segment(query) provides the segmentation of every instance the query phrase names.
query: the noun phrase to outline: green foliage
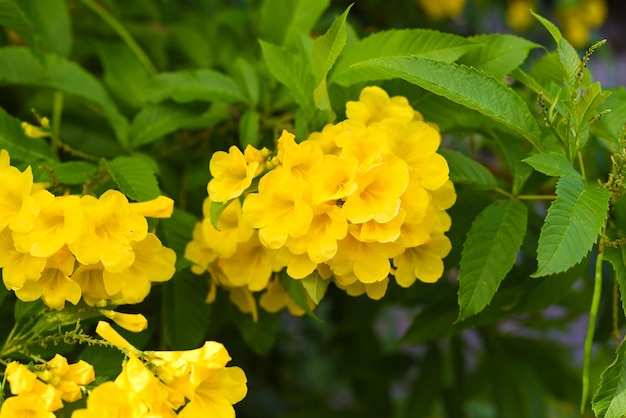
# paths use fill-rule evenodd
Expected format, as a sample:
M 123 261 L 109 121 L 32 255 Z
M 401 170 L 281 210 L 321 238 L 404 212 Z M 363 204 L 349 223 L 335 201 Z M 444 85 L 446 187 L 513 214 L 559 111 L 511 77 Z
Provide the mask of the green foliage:
M 130 198 L 137 201 L 145 201 L 153 199 L 160 195 L 160 190 L 153 170 L 149 163 L 143 158 L 139 157 L 134 157 L 120 156 L 110 161 L 106 161 L 106 165 L 113 179 L 120 189 Z
M 472 184 L 481 189 L 494 189 L 497 185 L 497 181 L 494 175 L 486 168 L 479 163 L 463 154 L 450 149 L 442 148 L 438 152 L 445 157 L 450 168 L 450 178 L 455 184 L 460 183 L 467 183 Z
M 515 261 L 517 252 L 522 243 L 527 224 L 527 210 L 524 204 L 518 201 L 507 202 L 503 200 L 499 200 L 494 202 L 479 214 L 474 221 L 465 242 L 460 265 L 459 278 L 459 301 L 460 311 L 458 320 L 462 320 L 481 311 L 491 301 L 501 282 L 512 267 Z
M 623 416 L 626 409 L 626 382 L 624 378 L 626 362 L 624 355 L 626 345 L 622 342 L 617 350 L 615 358 L 613 362 L 602 374 L 598 390 L 594 396 L 593 401 L 593 410 L 598 418 L 618 418 Z
M 538 269 L 532 276 L 539 277 L 561 272 L 570 268 L 579 262 L 586 255 L 597 240 L 606 220 L 610 195 L 608 191 L 595 185 L 588 185 L 582 178 L 566 175 L 559 180 L 556 191 L 558 197 L 549 208 L 544 225 L 541 230 L 537 257 L 538 263 Z

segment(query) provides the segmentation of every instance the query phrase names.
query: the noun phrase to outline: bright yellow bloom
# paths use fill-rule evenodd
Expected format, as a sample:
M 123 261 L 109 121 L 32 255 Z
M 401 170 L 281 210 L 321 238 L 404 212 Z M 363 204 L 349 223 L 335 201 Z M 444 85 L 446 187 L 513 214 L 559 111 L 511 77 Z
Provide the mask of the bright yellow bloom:
M 66 301 L 68 301 L 75 305 L 79 302 L 82 292 L 80 285 L 69 277 L 73 273 L 75 260 L 67 247 L 64 247 L 47 260 L 45 268 L 41 273 L 41 277 L 37 280 L 27 280 L 20 289 L 15 289 L 15 293 L 18 298 L 24 301 L 33 301 L 41 298 L 48 307 L 59 310 L 63 309 Z
M 145 217 L 158 218 L 168 218 L 172 215 L 174 207 L 174 201 L 170 198 L 162 195 L 152 200 L 143 202 L 134 202 L 129 205 L 132 211 Z
M 164 246 L 155 234 L 149 232 L 142 241 L 131 241 L 131 247 L 134 254 L 134 262 L 126 269 L 119 272 L 112 272 L 105 269 L 103 273 L 104 286 L 107 293 L 112 299 L 121 300 L 125 303 L 135 304 L 143 301 L 150 291 L 151 282 L 161 282 L 169 280 L 175 274 L 175 267 L 176 255 L 174 251 Z
M 430 19 L 437 20 L 452 19 L 461 15 L 465 7 L 466 0 L 417 0 L 418 4 L 422 7 L 424 11 Z
M 88 305 L 93 306 L 102 301 L 105 301 L 109 299 L 109 295 L 105 289 L 103 277 L 104 269 L 103 265 L 100 262 L 88 265 L 80 265 L 71 276 L 71 279 L 78 283 L 81 289 L 83 299 Z
M 228 153 L 221 151 L 216 152 L 211 159 L 209 168 L 213 177 L 209 182 L 207 188 L 210 199 L 215 202 L 225 202 L 239 196 L 250 186 L 260 164 L 255 161 L 248 163 L 243 154 L 237 147 L 231 146 Z
M 259 182 L 259 192 L 247 196 L 243 205 L 243 218 L 250 226 L 259 229 L 259 237 L 262 243 L 269 248 L 276 249 L 284 245 L 288 237 L 297 237 L 306 234 L 313 217 L 313 210 L 304 199 L 304 191 L 298 184 L 291 174 L 290 170 L 279 167 L 266 174 Z
M 87 399 L 87 408 L 75 410 L 72 414 L 72 418 L 109 418 L 113 417 L 136 418 L 141 418 L 141 406 L 137 403 L 133 403 L 129 392 L 125 391 L 113 382 L 109 381 L 98 386 L 92 390 Z
M 229 300 L 243 313 L 247 314 L 251 314 L 253 321 L 256 323 L 258 319 L 258 311 L 255 296 L 244 286 L 239 287 L 227 288 L 229 295 Z
M 22 122 L 21 127 L 27 137 L 32 138 L 42 138 L 50 136 L 50 132 L 37 126 L 31 124 L 27 122 Z
M 399 96 L 391 98 L 382 88 L 375 86 L 371 86 L 363 89 L 360 94 L 358 101 L 349 101 L 346 105 L 346 116 L 351 120 L 360 122 L 366 125 L 378 122 L 387 123 L 395 123 L 404 124 L 409 122 L 414 119 L 414 110 L 410 105 L 405 97 Z
M 206 241 L 204 237 L 203 225 L 204 219 L 203 222 L 197 222 L 192 233 L 192 241 L 188 242 L 185 249 L 184 256 L 185 258 L 193 263 L 191 267 L 192 272 L 199 275 L 207 271 L 211 262 L 218 256 L 214 249 L 209 246 L 209 242 Z
M 32 228 L 34 224 L 35 218 L 39 211 L 39 208 L 31 195 L 33 186 L 33 178 L 30 166 L 23 172 L 12 166 L 6 166 L 0 170 L 0 231 L 7 227 L 14 231 L 21 232 L 26 232 Z
M 0 268 L 2 268 L 2 278 L 5 285 L 9 290 L 18 290 L 22 288 L 26 281 L 34 281 L 39 279 L 46 265 L 46 258 L 40 257 L 35 257 L 27 253 L 18 252 L 15 248 L 11 231 L 6 229 L 0 233 Z
M 268 285 L 266 290 L 261 297 L 259 301 L 259 305 L 268 312 L 275 313 L 285 308 L 286 307 L 293 316 L 301 316 L 305 314 L 305 312 L 288 294 L 278 278 L 274 278 Z M 311 310 L 315 308 L 315 305 L 311 299 L 307 296 L 307 301 Z
M 520 31 L 528 28 L 533 23 L 534 19 L 530 10 L 534 8 L 534 0 L 512 0 L 508 2 L 505 17 L 508 24 L 514 29 Z
M 351 157 L 341 157 L 334 155 L 325 155 L 312 171 L 310 182 L 313 202 L 318 205 L 324 202 L 342 200 L 354 193 L 359 188 L 356 179 L 359 161 L 355 158 Z
M 49 257 L 60 250 L 64 245 L 74 242 L 80 234 L 83 227 L 83 213 L 80 203 L 80 198 L 75 195 L 61 196 L 57 197 L 46 190 L 42 190 L 32 195 L 36 203 L 41 209 L 38 215 L 35 219 L 33 228 L 24 233 L 13 232 L 14 244 L 17 250 L 21 252 L 27 252 L 34 256 L 43 257 Z
M 394 264 L 396 268 L 394 275 L 398 284 L 403 287 L 409 287 L 418 279 L 423 282 L 430 283 L 436 282 L 443 275 L 444 267 L 442 259 L 447 256 L 451 249 L 451 244 L 448 238 L 444 235 L 436 235 L 423 245 L 406 249 L 403 253 L 394 258 Z
M 114 321 L 116 324 L 125 329 L 132 332 L 140 332 L 148 328 L 148 322 L 144 315 L 140 314 L 130 314 L 109 310 L 100 310 L 101 313 L 106 317 Z
M 83 196 L 81 200 L 85 222 L 85 226 L 76 240 L 68 245 L 79 262 L 86 265 L 96 263 L 100 261 L 106 270 L 112 272 L 120 272 L 126 269 L 133 263 L 135 255 L 130 242 L 143 240 L 147 233 L 147 221 L 143 216 L 131 210 L 131 206 L 126 197 L 121 192 L 114 190 L 108 190 L 97 199 L 91 196 Z
M 55 418 L 54 413 L 48 410 L 40 397 L 33 393 L 25 393 L 17 396 L 12 396 L 5 399 L 0 408 L 0 418 L 15 418 L 19 417 L 38 418 Z
M 209 199 L 205 199 L 203 207 L 204 220 L 202 222 L 202 230 L 203 236 L 202 241 L 212 248 L 220 258 L 228 258 L 235 254 L 238 245 L 249 240 L 254 233 L 254 229 L 245 222 L 244 223 L 241 203 L 237 200 L 233 200 L 226 208 L 221 215 L 217 223 L 218 229 L 213 226 L 210 220 L 210 208 L 211 202 Z
M 261 244 L 257 235 L 255 234 L 247 241 L 239 244 L 237 251 L 232 257 L 217 260 L 217 265 L 223 274 L 222 279 L 222 283 L 228 287 L 236 287 L 247 286 L 249 290 L 254 291 L 261 290 L 265 288 L 275 268 L 275 263 L 274 256 L 270 250 Z

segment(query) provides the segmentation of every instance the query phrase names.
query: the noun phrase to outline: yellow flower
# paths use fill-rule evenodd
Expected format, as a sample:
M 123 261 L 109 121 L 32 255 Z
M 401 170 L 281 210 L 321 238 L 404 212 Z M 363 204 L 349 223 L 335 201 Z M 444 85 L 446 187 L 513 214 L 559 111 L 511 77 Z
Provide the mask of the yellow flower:
M 357 176 L 358 190 L 346 198 L 342 209 L 347 219 L 353 223 L 362 223 L 372 220 L 381 223 L 385 223 L 396 217 L 399 211 L 401 202 L 400 198 L 407 188 L 409 180 L 409 174 L 406 165 L 400 161 L 395 163 L 379 163 L 366 172 Z
M 15 289 L 15 293 L 18 298 L 24 301 L 32 301 L 41 298 L 47 306 L 53 309 L 61 310 L 65 306 L 65 302 L 68 301 L 75 305 L 79 302 L 82 292 L 80 285 L 69 277 L 73 273 L 75 260 L 74 257 L 66 247 L 64 247 L 48 259 L 39 279 L 25 281 L 23 286 L 19 289 Z
M 30 165 L 23 173 L 13 166 L 6 166 L 0 170 L 0 231 L 7 227 L 14 231 L 22 232 L 26 232 L 32 228 L 39 208 L 31 194 L 33 186 L 33 179 Z
M 251 314 L 253 321 L 256 323 L 258 319 L 258 311 L 256 301 L 253 294 L 244 286 L 236 287 L 228 288 L 229 300 L 243 313 L 247 313 Z
M 222 284 L 228 287 L 238 287 L 245 286 L 252 291 L 257 291 L 265 288 L 273 272 L 276 268 L 276 264 L 273 253 L 260 242 L 256 233 L 247 241 L 239 244 L 237 248 L 237 252 L 228 258 L 218 259 L 217 264 L 223 275 L 223 280 Z
M 225 202 L 239 196 L 250 186 L 260 164 L 255 161 L 248 163 L 243 154 L 237 147 L 231 146 L 228 153 L 221 151 L 214 153 L 211 159 L 209 167 L 211 173 L 213 177 L 208 184 L 207 189 L 210 199 L 215 202 Z
M 142 241 L 131 241 L 131 247 L 134 254 L 133 263 L 125 270 L 118 272 L 112 272 L 105 269 L 103 276 L 104 286 L 108 295 L 117 300 L 121 300 L 125 303 L 135 304 L 143 301 L 150 291 L 151 282 L 161 282 L 169 280 L 175 273 L 176 253 L 169 248 L 163 246 L 158 237 L 152 233 L 148 233 Z
M 428 16 L 430 18 L 434 20 L 440 20 L 456 18 L 462 13 L 465 7 L 466 0 L 417 0 L 422 7 L 424 11 Z
M 40 257 L 35 257 L 27 253 L 22 253 L 15 250 L 11 231 L 7 229 L 0 233 L 0 268 L 2 268 L 2 278 L 5 285 L 9 290 L 17 290 L 22 288 L 26 281 L 37 280 L 41 277 L 41 274 L 46 265 L 46 258 Z
M 39 418 L 55 418 L 54 413 L 48 410 L 40 397 L 33 393 L 26 393 L 15 396 L 11 396 L 4 400 L 0 409 L 0 418 L 14 418 L 18 417 Z
M 57 353 L 51 360 L 38 367 L 40 371 L 37 373 L 39 378 L 55 388 L 63 401 L 70 402 L 74 402 L 82 397 L 81 386 L 84 386 L 94 381 L 95 377 L 93 366 L 82 360 L 73 364 L 68 364 L 67 359 Z
M 262 243 L 269 248 L 276 249 L 284 245 L 289 236 L 294 237 L 304 235 L 307 231 L 313 217 L 313 210 L 304 200 L 304 190 L 299 186 L 289 170 L 278 167 L 261 178 L 259 185 L 259 192 L 247 196 L 243 205 L 243 218 L 250 226 L 259 229 L 259 237 Z
M 201 274 L 208 270 L 210 264 L 218 256 L 214 249 L 210 247 L 208 242 L 204 239 L 203 222 L 197 222 L 192 233 L 192 241 L 187 243 L 184 254 L 184 258 L 192 262 L 191 271 L 196 274 Z
M 27 137 L 32 138 L 42 138 L 50 136 L 50 132 L 46 130 L 41 127 L 36 126 L 26 122 L 22 122 L 21 127 Z
M 505 17 L 508 24 L 514 29 L 520 31 L 528 28 L 532 24 L 534 19 L 531 13 L 531 9 L 534 8 L 534 0 L 513 0 L 508 2 Z
M 451 244 L 448 238 L 444 235 L 435 235 L 426 243 L 417 247 L 407 248 L 404 252 L 393 259 L 394 264 L 396 268 L 394 275 L 398 284 L 403 287 L 409 287 L 418 279 L 423 282 L 430 283 L 436 282 L 443 275 L 444 267 L 442 259 L 447 256 L 451 249 Z
M 42 190 L 32 195 L 41 210 L 35 219 L 33 228 L 24 233 L 13 233 L 14 245 L 19 252 L 27 252 L 34 256 L 41 257 L 49 257 L 60 250 L 64 245 L 74 242 L 78 237 L 83 226 L 83 214 L 79 197 L 75 195 L 61 196 L 57 197 L 46 190 Z
M 138 418 L 146 415 L 140 415 L 143 411 L 140 410 L 141 405 L 132 402 L 129 392 L 125 391 L 113 382 L 107 381 L 92 390 L 87 399 L 87 408 L 75 410 L 72 414 L 72 418 L 109 418 L 113 417 Z
M 386 123 L 390 122 L 403 124 L 413 120 L 415 113 L 405 97 L 399 96 L 391 98 L 382 88 L 375 86 L 371 86 L 363 89 L 360 94 L 358 101 L 349 101 L 346 105 L 346 114 L 348 119 L 360 122 L 367 125 L 377 122 L 381 122 Z
M 160 196 L 152 200 L 143 202 L 134 202 L 129 204 L 132 211 L 145 217 L 158 218 L 168 218 L 172 215 L 174 207 L 174 202 L 171 198 L 164 196 Z
M 128 350 L 132 353 L 138 351 L 135 347 L 117 332 L 108 322 L 104 321 L 98 321 L 96 329 L 96 333 L 102 338 L 108 342 L 116 347 Z
M 97 199 L 91 196 L 82 196 L 81 203 L 85 221 L 85 225 L 77 239 L 69 245 L 77 260 L 84 265 L 93 264 L 100 261 L 106 270 L 112 272 L 120 272 L 126 269 L 133 263 L 135 255 L 131 245 L 131 241 L 142 241 L 147 235 L 147 221 L 143 216 L 131 210 L 131 206 L 126 197 L 121 192 L 114 190 L 108 190 Z
M 241 204 L 238 200 L 234 200 L 228 205 L 219 218 L 218 223 L 218 229 L 215 229 L 210 220 L 210 206 L 211 202 L 209 199 L 205 199 L 203 207 L 204 218 L 202 224 L 203 242 L 210 246 L 220 258 L 227 258 L 232 256 L 237 250 L 238 244 L 249 240 L 254 232 L 253 228 L 244 222 Z
M 269 284 L 266 290 L 261 297 L 259 301 L 259 305 L 268 312 L 275 313 L 285 308 L 286 307 L 293 316 L 301 316 L 305 314 L 305 312 L 288 294 L 278 278 L 274 278 Z M 307 296 L 307 301 L 310 309 L 314 309 L 315 305 L 311 299 Z
M 112 320 L 119 326 L 129 331 L 134 332 L 140 332 L 148 328 L 148 322 L 146 318 L 141 314 L 130 314 L 109 310 L 103 310 L 105 309 L 99 311 L 106 317 Z
M 71 279 L 78 283 L 82 292 L 83 299 L 88 305 L 93 306 L 102 301 L 105 301 L 109 299 L 109 295 L 106 291 L 103 278 L 104 268 L 100 262 L 88 265 L 80 265 L 71 276 Z
M 358 189 L 358 185 L 356 179 L 359 161 L 355 158 L 349 157 L 341 157 L 334 155 L 325 155 L 313 170 L 310 180 L 310 184 L 313 203 L 318 204 L 329 201 L 335 201 L 346 198 Z

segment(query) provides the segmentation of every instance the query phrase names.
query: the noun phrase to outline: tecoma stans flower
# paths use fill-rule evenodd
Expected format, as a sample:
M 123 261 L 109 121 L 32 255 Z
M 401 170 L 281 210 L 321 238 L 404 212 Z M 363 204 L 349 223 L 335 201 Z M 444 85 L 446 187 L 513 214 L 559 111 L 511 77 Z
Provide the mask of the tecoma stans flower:
M 27 393 L 19 395 L 8 397 L 3 402 L 0 408 L 0 418 L 13 418 L 18 417 L 41 418 L 55 418 L 55 414 L 48 410 L 44 402 L 41 397 L 33 393 Z
M 360 94 L 358 101 L 349 101 L 346 105 L 346 114 L 348 119 L 368 125 L 372 123 L 379 122 L 407 123 L 413 120 L 415 112 L 405 97 L 399 96 L 391 98 L 381 87 L 372 86 L 364 88 Z
M 213 177 L 209 182 L 207 186 L 208 195 L 213 202 L 225 202 L 239 196 L 250 186 L 259 166 L 259 162 L 255 161 L 248 163 L 243 153 L 236 146 L 231 146 L 228 153 L 221 151 L 216 152 L 211 159 L 209 169 Z

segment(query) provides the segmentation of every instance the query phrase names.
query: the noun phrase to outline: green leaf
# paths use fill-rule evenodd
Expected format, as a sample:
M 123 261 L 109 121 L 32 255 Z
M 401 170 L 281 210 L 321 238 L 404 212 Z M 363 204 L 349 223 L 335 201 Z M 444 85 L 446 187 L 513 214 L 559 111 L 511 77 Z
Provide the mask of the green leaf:
M 99 107 L 104 113 L 113 128 L 120 143 L 125 144 L 127 139 L 128 121 L 123 117 L 98 80 L 91 74 L 77 64 L 55 55 L 45 55 L 44 65 L 37 61 L 28 49 L 17 47 L 5 47 L 0 49 L 0 83 L 15 84 L 49 87 L 80 98 Z
M 256 323 L 253 319 L 252 315 L 244 314 L 236 310 L 235 317 L 235 324 L 241 333 L 244 340 L 258 355 L 265 355 L 274 344 L 276 337 L 276 333 L 280 324 L 281 314 L 271 314 L 261 308 L 258 312 L 258 319 Z
M 144 158 L 129 156 L 119 156 L 110 161 L 106 161 L 106 165 L 113 179 L 123 193 L 131 199 L 138 201 L 145 201 L 153 199 L 157 197 L 161 194 L 156 177 L 151 166 Z
M 528 150 L 524 147 L 525 143 L 522 143 L 504 135 L 495 135 L 495 139 L 498 143 L 506 160 L 513 177 L 513 182 L 512 191 L 514 195 L 519 194 L 526 182 L 533 172 L 533 169 L 528 164 L 523 162 L 523 159 L 528 156 Z
M 301 280 L 294 279 L 287 275 L 285 268 L 279 275 L 280 282 L 289 296 L 298 306 L 304 310 L 306 314 L 319 322 L 323 322 L 320 318 L 316 316 L 309 306 L 307 298 L 307 292 Z
M 247 145 L 258 146 L 259 138 L 261 119 L 259 112 L 253 109 L 249 109 L 244 113 L 239 121 L 239 142 L 241 149 L 245 149 Z
M 376 33 L 353 44 L 340 56 L 330 76 L 330 82 L 346 86 L 360 82 L 378 79 L 387 79 L 391 77 L 367 67 L 358 65 L 377 58 L 384 58 L 418 56 L 439 61 L 452 62 L 471 49 L 479 46 L 460 36 L 426 29 L 404 29 L 402 30 L 387 30 Z
M 514 265 L 517 253 L 522 243 L 527 227 L 527 210 L 525 205 L 519 201 L 497 200 L 482 211 L 473 222 L 464 245 L 460 265 L 458 298 L 460 309 L 458 320 L 462 320 L 479 312 L 487 306 L 495 294 L 501 282 Z
M 623 310 L 626 315 L 626 246 L 622 245 L 623 246 L 615 248 L 607 247 L 604 248 L 604 259 L 610 262 L 615 272 L 619 286 Z
M 321 277 L 317 271 L 314 271 L 313 273 L 305 278 L 300 280 L 302 284 L 308 295 L 315 304 L 319 304 L 323 298 L 330 282 L 330 280 L 326 280 Z
M 216 71 L 208 69 L 193 70 L 164 73 L 160 73 L 152 78 L 148 83 L 147 88 L 150 93 L 148 100 L 154 102 L 159 102 L 168 99 L 172 99 L 178 102 L 188 102 L 196 100 L 205 101 L 246 102 L 246 97 L 232 78 Z
M 32 48 L 39 57 L 41 52 L 40 40 L 39 40 L 33 24 L 21 8 L 16 4 L 14 0 L 0 0 L 0 26 L 3 26 L 13 31 L 28 45 Z
M 149 104 L 143 107 L 135 116 L 130 126 L 129 139 L 129 143 L 132 147 L 136 148 L 150 143 L 182 128 L 195 121 L 208 111 L 208 107 L 206 103 L 186 103 L 162 102 L 164 103 Z
M 193 264 L 184 257 L 186 246 L 192 240 L 194 227 L 198 221 L 195 216 L 179 208 L 175 207 L 172 216 L 169 218 L 160 220 L 159 227 L 162 232 L 159 236 L 163 238 L 163 244 L 177 253 L 176 263 L 176 271 L 181 270 Z
M 25 302 L 18 299 L 15 304 L 14 311 L 14 316 L 16 321 L 20 321 L 21 319 L 33 317 L 38 315 L 42 313 L 47 309 L 42 300 L 40 299 L 30 302 Z
M 163 329 L 165 340 L 171 349 L 191 349 L 199 347 L 205 339 L 205 331 L 210 319 L 210 309 L 205 300 L 208 293 L 208 280 L 206 276 L 197 276 L 186 269 L 175 273 L 174 277 L 167 282 L 163 284 L 163 298 L 162 307 Z
M 240 57 L 237 60 L 233 66 L 233 73 L 235 80 L 239 85 L 250 101 L 251 105 L 255 106 L 259 103 L 260 95 L 260 84 L 256 69 L 246 60 Z
M 48 0 L 44 2 L 37 0 L 19 0 L 19 4 L 21 8 L 33 24 L 34 28 L 40 37 L 46 50 L 61 56 L 67 57 L 71 51 L 73 41 L 70 14 L 67 0 Z
M 610 93 L 602 91 L 600 82 L 595 82 L 586 87 L 581 97 L 575 104 L 573 110 L 573 120 L 578 122 L 575 128 L 575 132 L 579 134 L 589 127 L 589 123 L 597 113 L 599 106 L 609 97 Z
M 615 359 L 602 373 L 597 391 L 592 400 L 592 408 L 597 418 L 622 418 L 626 412 L 626 345 L 623 340 L 617 350 Z
M 283 48 L 260 40 L 263 57 L 265 62 L 274 78 L 287 87 L 294 100 L 304 111 L 309 112 L 313 110 L 313 92 L 315 88 L 315 83 L 313 74 L 307 64 L 305 64 L 299 56 L 289 52 Z
M 95 373 L 95 380 L 94 384 L 100 384 L 109 381 L 113 381 L 118 376 L 122 369 L 122 366 L 125 355 L 120 351 L 116 349 L 111 349 L 111 347 L 95 346 L 87 346 L 80 352 L 79 359 L 87 362 L 92 365 L 93 365 Z
M 609 89 L 610 95 L 603 104 L 599 107 L 599 111 L 610 109 L 609 113 L 602 116 L 600 120 L 591 125 L 591 131 L 598 136 L 604 141 L 610 145 L 610 149 L 616 150 L 618 146 L 618 137 L 621 132 L 626 120 L 626 89 L 623 87 L 613 89 Z
M 11 158 L 28 163 L 32 163 L 36 161 L 47 161 L 51 162 L 57 160 L 49 144 L 44 139 L 40 139 L 26 137 L 21 127 L 21 122 L 5 112 L 4 109 L 0 108 L 0 148 L 7 150 Z
M 333 23 L 326 33 L 313 41 L 312 51 L 314 70 L 318 82 L 325 77 L 334 64 L 337 58 L 345 46 L 347 39 L 346 20 L 348 13 L 352 6 L 351 4 Z
M 96 44 L 98 56 L 104 68 L 104 82 L 115 97 L 131 107 L 132 108 L 137 108 L 143 104 L 147 99 L 149 92 L 146 86 L 149 80 L 149 74 L 145 67 L 137 58 L 127 46 L 121 43 L 108 43 L 100 42 Z
M 506 34 L 487 34 L 470 37 L 469 40 L 482 46 L 470 50 L 458 60 L 460 63 L 476 67 L 487 73 L 499 78 L 510 73 L 523 63 L 532 49 L 541 47 L 540 45 L 517 36 Z
M 565 176 L 559 180 L 556 190 L 557 198 L 550 207 L 540 234 L 538 252 L 538 270 L 531 276 L 540 277 L 564 271 L 581 261 L 595 243 L 607 217 L 610 193 L 605 188 L 600 188 L 596 185 L 587 185 L 581 177 Z
M 278 45 L 285 45 L 295 43 L 300 35 L 308 35 L 322 14 L 330 4 L 330 0 L 318 0 L 314 1 L 306 0 L 265 0 L 261 8 L 260 38 L 268 42 Z
M 566 74 L 565 83 L 569 86 L 573 86 L 574 81 L 581 67 L 581 60 L 573 46 L 564 38 L 558 28 L 550 21 L 531 11 L 533 15 L 550 33 L 556 42 L 558 47 L 559 60 Z
M 495 177 L 489 170 L 479 163 L 459 152 L 446 148 L 441 148 L 437 151 L 447 160 L 450 170 L 449 178 L 455 183 L 467 183 L 472 184 L 481 189 L 487 190 L 497 188 L 497 181 Z
M 35 181 L 51 181 L 69 185 L 78 185 L 82 184 L 88 179 L 96 174 L 98 170 L 98 167 L 91 163 L 84 161 L 68 161 L 70 162 L 48 163 L 39 165 L 41 172 L 41 178 L 39 178 Z
M 570 176 L 582 179 L 582 175 L 575 169 L 566 157 L 562 154 L 554 152 L 547 152 L 549 153 L 535 154 L 522 160 L 538 171 L 549 176 Z
M 374 59 L 357 65 L 371 68 L 389 77 L 398 77 L 432 92 L 445 97 L 468 108 L 475 110 L 513 130 L 531 142 L 535 148 L 541 150 L 541 140 L 542 136 L 536 121 L 523 99 L 510 88 L 492 77 L 474 68 L 456 64 L 437 61 L 420 57 L 396 57 L 390 58 Z

